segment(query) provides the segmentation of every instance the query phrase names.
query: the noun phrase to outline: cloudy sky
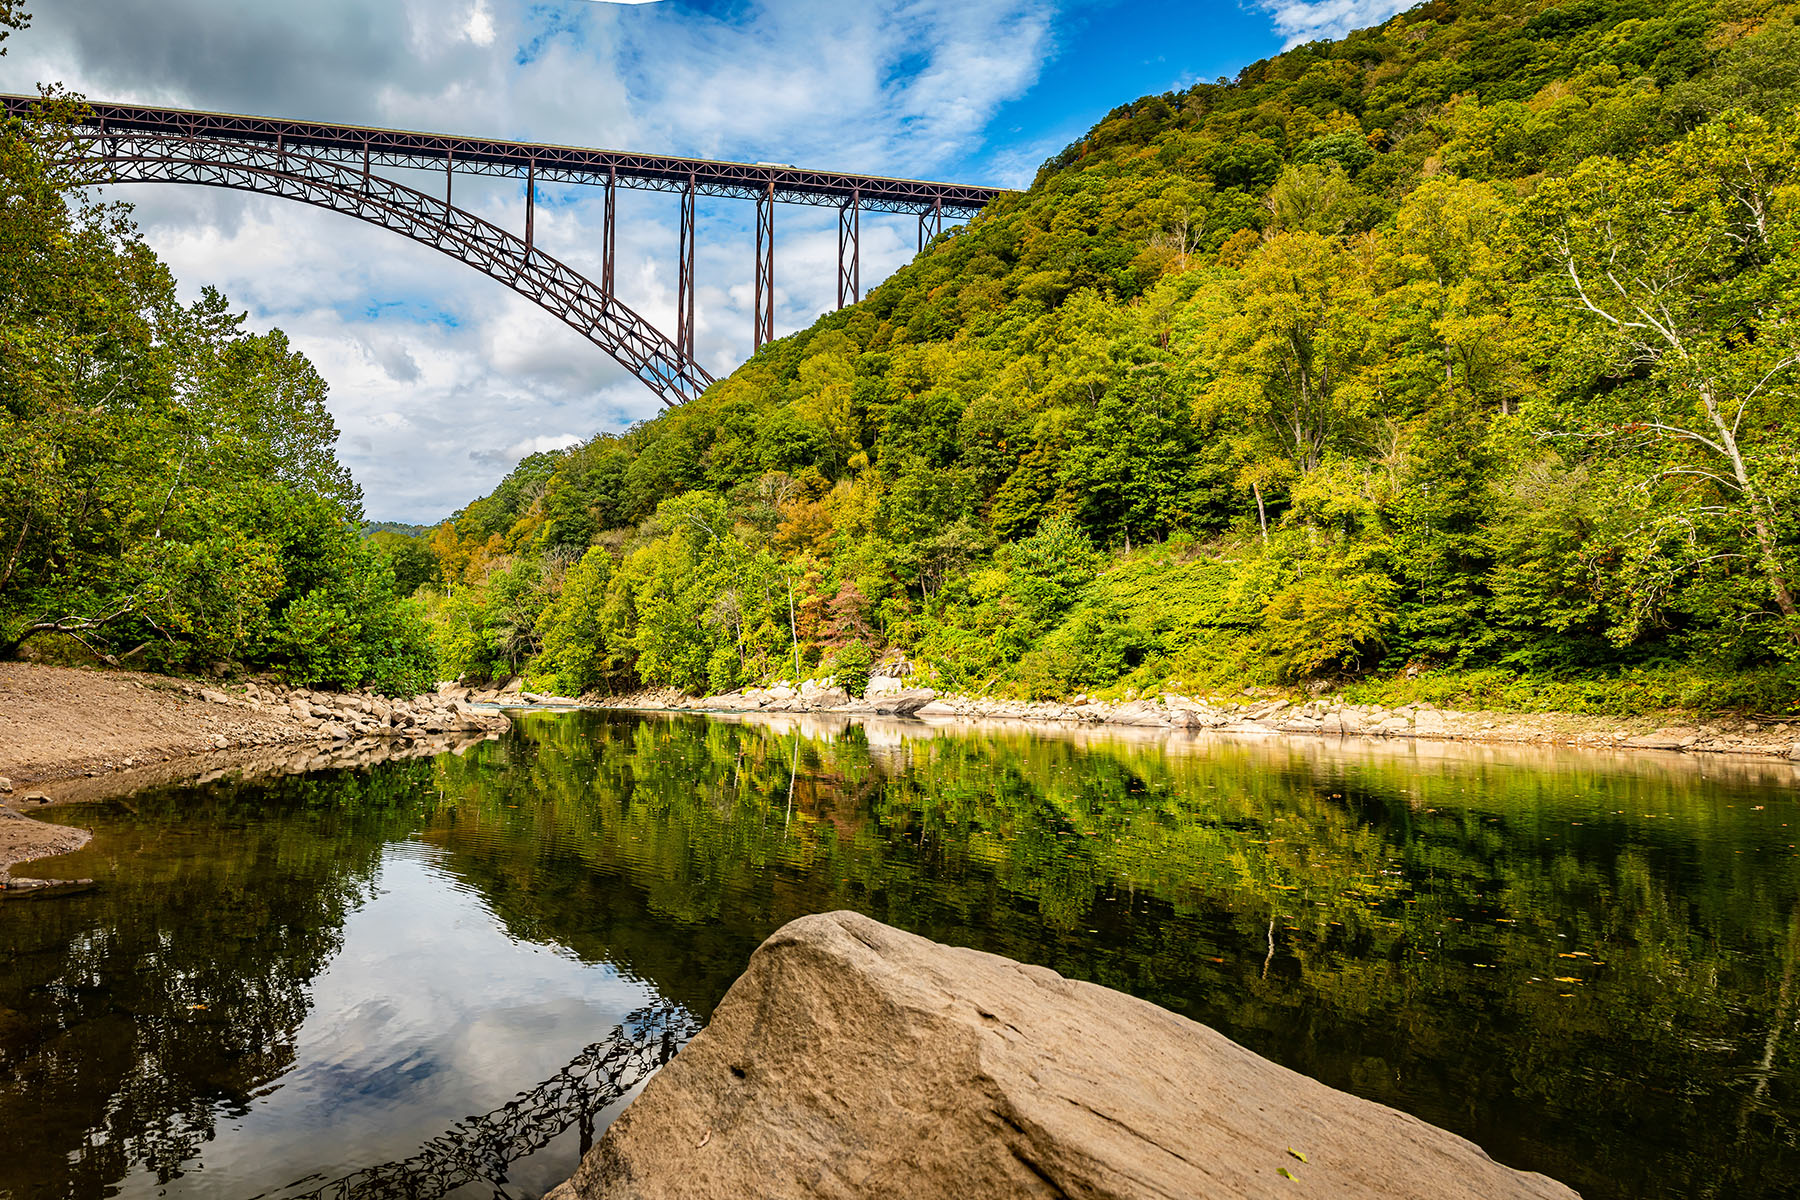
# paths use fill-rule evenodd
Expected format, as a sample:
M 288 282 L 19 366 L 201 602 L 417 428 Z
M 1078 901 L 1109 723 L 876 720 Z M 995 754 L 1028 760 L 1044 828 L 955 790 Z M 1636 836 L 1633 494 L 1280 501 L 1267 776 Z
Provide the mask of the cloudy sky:
M 0 61 L 0 91 L 25 92 L 49 81 L 104 99 L 1012 186 L 1027 184 L 1037 166 L 1121 101 L 1228 74 L 1287 45 L 1373 23 L 1406 6 L 1398 0 L 655 0 L 46 0 Z M 255 328 L 282 327 L 330 381 L 342 457 L 364 487 L 370 518 L 433 522 L 489 489 L 524 452 L 562 446 L 654 414 L 658 402 L 605 354 L 511 291 L 434 252 L 343 216 L 275 199 L 202 188 L 144 185 L 114 189 L 137 206 L 141 228 L 190 293 L 213 283 L 249 312 Z M 751 349 L 752 208 L 743 202 L 701 201 L 697 352 L 714 375 L 730 371 Z M 675 196 L 621 191 L 618 286 L 620 298 L 667 332 L 674 329 Z M 835 218 L 830 209 L 777 209 L 777 333 L 804 327 L 834 302 Z M 537 244 L 581 270 L 597 274 L 600 212 L 596 190 L 546 187 L 539 192 Z M 864 290 L 911 257 L 917 230 L 911 218 L 871 216 L 863 219 Z M 515 230 L 522 225 L 523 184 L 459 177 L 455 201 Z

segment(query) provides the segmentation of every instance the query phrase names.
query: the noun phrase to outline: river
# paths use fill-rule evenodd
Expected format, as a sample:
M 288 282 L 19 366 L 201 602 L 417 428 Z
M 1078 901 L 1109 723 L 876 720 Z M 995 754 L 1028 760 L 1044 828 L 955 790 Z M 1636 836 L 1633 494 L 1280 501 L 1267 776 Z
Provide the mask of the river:
M 794 916 L 847 907 L 939 940 L 991 950 L 1139 995 L 1208 1024 L 1282 1064 L 1471 1137 L 1502 1162 L 1551 1174 L 1591 1197 L 1785 1197 L 1799 1193 L 1800 817 L 1795 764 L 1409 743 L 1200 737 L 1172 742 L 1118 732 L 591 713 L 525 715 L 509 734 L 454 755 L 251 783 L 224 780 L 49 810 L 47 818 L 96 831 L 85 850 L 18 869 L 23 876 L 95 878 L 88 893 L 0 902 L 0 1200 L 64 1197 L 535 1196 L 562 1179 L 644 1070 L 710 1014 L 761 939 Z

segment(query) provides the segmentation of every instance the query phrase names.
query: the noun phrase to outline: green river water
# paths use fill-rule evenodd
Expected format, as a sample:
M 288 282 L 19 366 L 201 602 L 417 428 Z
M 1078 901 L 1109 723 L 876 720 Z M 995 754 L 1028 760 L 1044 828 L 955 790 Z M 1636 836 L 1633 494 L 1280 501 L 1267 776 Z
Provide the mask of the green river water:
M 713 1010 L 760 940 L 794 916 L 847 907 L 933 938 L 1009 955 L 1141 996 L 1210 1025 L 1280 1063 L 1471 1137 L 1504 1163 L 1547 1172 L 1592 1198 L 1799 1196 L 1800 812 L 1794 764 L 1346 741 L 1152 740 L 1123 733 L 579 713 L 523 716 L 510 734 L 458 754 L 253 783 L 222 781 L 49 810 L 46 818 L 95 830 L 86 850 L 19 868 L 19 875 L 95 878 L 87 893 L 0 902 L 0 1197 L 393 1195 L 536 1196 L 569 1174 L 585 1141 L 619 1109 L 616 1094 L 552 1086 L 588 1045 L 650 1006 L 667 1050 Z M 519 1096 L 538 1127 L 523 1158 L 480 1153 L 467 1120 Z

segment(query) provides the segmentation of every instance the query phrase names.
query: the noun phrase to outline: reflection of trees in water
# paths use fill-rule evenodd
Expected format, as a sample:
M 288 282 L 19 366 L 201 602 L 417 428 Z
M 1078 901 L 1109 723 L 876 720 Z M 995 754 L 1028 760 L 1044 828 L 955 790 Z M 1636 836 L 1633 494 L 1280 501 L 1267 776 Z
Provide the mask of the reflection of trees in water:
M 20 1013 L 0 1051 L 0 1185 L 16 1196 L 97 1196 L 139 1167 L 166 1183 L 191 1166 L 220 1119 L 243 1113 L 259 1089 L 293 1065 L 295 1035 L 310 1005 L 309 986 L 340 946 L 344 918 L 368 897 L 384 843 L 414 828 L 422 815 L 412 798 L 430 794 L 431 765 L 416 762 L 364 776 L 333 774 L 253 788 L 228 785 L 137 797 L 129 821 L 100 807 L 68 816 L 102 828 L 80 867 L 103 881 L 97 891 L 46 902 L 0 904 L 0 1009 Z
M 1207 1022 L 1299 1070 L 1469 1134 L 1505 1160 L 1566 1178 L 1591 1196 L 1760 1195 L 1798 1177 L 1793 1019 L 1800 882 L 1789 858 L 1757 853 L 1766 794 L 1626 771 L 1600 758 L 1545 771 L 1478 762 L 1320 761 L 1290 744 L 1230 745 L 1183 757 L 1143 743 L 1090 746 L 1014 733 L 943 736 L 895 746 L 857 728 L 826 736 L 749 724 L 597 716 L 525 721 L 521 733 L 458 758 L 155 801 L 82 854 L 134 856 L 101 893 L 0 909 L 0 1145 L 0 1186 L 20 1195 L 94 1195 L 138 1164 L 166 1178 L 185 1168 L 214 1126 L 287 1066 L 311 979 L 334 951 L 344 915 L 361 900 L 386 841 L 421 829 L 515 935 L 609 962 L 704 1018 L 762 938 L 796 915 L 845 906 L 941 940 L 996 951 L 1132 992 Z M 7 1043 L 8 1008 L 30 1012 L 28 1033 Z M 97 857 L 78 873 L 107 876 Z
M 698 1029 L 698 1023 L 680 1006 L 663 1004 L 632 1012 L 608 1037 L 588 1046 L 557 1074 L 485 1115 L 467 1118 L 426 1143 L 410 1158 L 363 1169 L 301 1192 L 312 1180 L 303 1180 L 276 1194 L 284 1200 L 435 1200 L 464 1185 L 480 1181 L 491 1184 L 502 1197 L 508 1166 L 540 1149 L 569 1128 L 580 1125 L 582 1155 L 591 1147 L 595 1115 L 622 1098 L 669 1061 Z
M 1752 1195 L 1795 1176 L 1795 1051 L 1768 1035 L 1783 976 L 1797 953 L 1787 922 L 1800 890 L 1792 859 L 1754 854 L 1749 813 L 1771 793 L 1586 757 L 1528 767 L 1497 761 L 1330 760 L 1293 743 L 1227 744 L 1187 756 L 1138 742 L 1087 747 L 1013 731 L 931 737 L 874 752 L 857 728 L 825 738 L 751 724 L 598 716 L 526 723 L 520 736 L 464 760 L 440 760 L 446 804 L 426 831 L 512 928 L 608 958 L 707 1015 L 760 938 L 802 913 L 847 906 L 935 938 L 1007 954 L 1132 992 L 1212 1024 L 1289 1066 L 1471 1135 L 1507 1161 L 1549 1171 L 1593 1196 Z M 1756 1119 L 1740 1130 L 1738 1101 L 1757 1089 Z

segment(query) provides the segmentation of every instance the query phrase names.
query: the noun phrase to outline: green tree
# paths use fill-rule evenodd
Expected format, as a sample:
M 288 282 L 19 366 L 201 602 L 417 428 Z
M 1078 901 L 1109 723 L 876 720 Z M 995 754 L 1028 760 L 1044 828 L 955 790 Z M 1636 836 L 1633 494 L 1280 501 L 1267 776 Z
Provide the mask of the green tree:
M 1779 477 L 1793 471 L 1792 451 L 1779 433 L 1796 419 L 1792 376 L 1800 361 L 1794 321 L 1793 225 L 1782 195 L 1796 183 L 1794 136 L 1755 116 L 1732 115 L 1706 126 L 1667 152 L 1630 164 L 1604 158 L 1585 163 L 1566 180 L 1549 181 L 1527 209 L 1547 296 L 1564 302 L 1548 310 L 1548 321 L 1608 373 L 1644 382 L 1611 390 L 1597 404 L 1564 410 L 1555 431 L 1642 452 L 1647 483 L 1698 485 L 1662 489 L 1674 505 L 1655 516 L 1696 530 L 1705 511 L 1716 505 L 1732 515 L 1750 537 L 1753 567 L 1793 638 L 1800 637 L 1800 609 L 1795 602 Z M 1687 541 L 1696 561 L 1724 550 L 1695 536 Z M 1622 635 L 1635 636 L 1646 614 L 1622 624 Z

